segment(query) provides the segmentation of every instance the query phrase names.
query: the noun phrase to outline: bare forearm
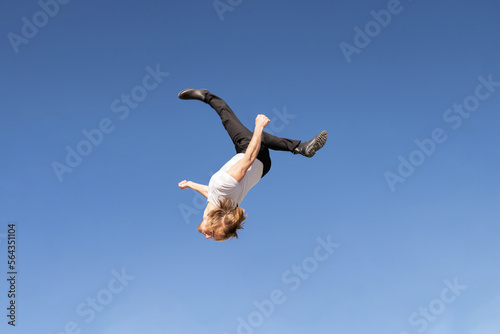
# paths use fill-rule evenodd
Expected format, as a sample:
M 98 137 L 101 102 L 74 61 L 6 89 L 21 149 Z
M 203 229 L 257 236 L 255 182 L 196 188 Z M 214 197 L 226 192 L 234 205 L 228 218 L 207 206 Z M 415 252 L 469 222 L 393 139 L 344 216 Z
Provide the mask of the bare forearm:
M 235 164 L 227 171 L 236 181 L 240 182 L 245 176 L 247 171 L 251 166 L 254 162 L 257 157 L 261 147 L 262 134 L 265 127 L 271 121 L 264 115 L 258 115 L 256 118 L 255 129 L 250 142 L 245 153 L 244 157 Z
M 208 195 L 208 186 L 189 181 L 188 184 L 189 188 L 190 188 L 198 192 L 205 197 L 209 196 Z
M 259 126 L 256 126 L 251 140 L 247 148 L 245 155 L 245 157 L 249 160 L 253 162 L 256 159 L 260 149 L 261 145 L 262 136 L 263 128 Z

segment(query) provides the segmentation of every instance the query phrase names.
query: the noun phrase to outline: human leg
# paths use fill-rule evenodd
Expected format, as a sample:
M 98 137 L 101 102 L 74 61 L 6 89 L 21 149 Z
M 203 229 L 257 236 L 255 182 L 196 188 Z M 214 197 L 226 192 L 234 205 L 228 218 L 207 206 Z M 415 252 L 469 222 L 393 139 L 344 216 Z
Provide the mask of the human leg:
M 242 124 L 231 109 L 224 100 L 204 89 L 200 90 L 194 89 L 187 89 L 178 94 L 180 99 L 196 99 L 204 102 L 208 104 L 218 113 L 225 128 L 233 142 L 237 153 L 244 153 L 252 137 L 252 132 Z M 263 176 L 270 170 L 271 164 L 269 149 L 280 151 L 288 151 L 294 154 L 300 154 L 307 157 L 312 157 L 320 149 L 325 145 L 328 135 L 326 131 L 322 132 L 309 141 L 305 142 L 284 138 L 277 137 L 268 133 L 263 132 L 261 147 L 257 158 L 264 164 L 264 169 Z
M 246 149 L 252 137 L 252 132 L 248 128 L 244 126 L 224 100 L 217 96 L 208 92 L 205 97 L 205 102 L 211 106 L 215 110 L 219 116 L 226 131 L 229 135 L 234 144 L 237 151 L 239 153 Z
M 323 131 L 308 142 L 302 142 L 299 140 L 295 140 L 284 138 L 280 138 L 275 136 L 268 133 L 263 133 L 263 140 L 268 148 L 272 150 L 283 151 L 287 151 L 291 152 L 295 154 L 299 154 L 303 155 L 307 157 L 312 157 L 317 151 L 323 147 L 327 140 L 328 135 L 327 131 Z
M 241 153 L 245 151 L 252 137 L 252 132 L 244 126 L 224 100 L 204 89 L 200 90 L 194 89 L 187 89 L 178 94 L 181 99 L 195 99 L 200 100 L 208 104 L 216 111 L 220 118 L 224 127 L 229 135 L 235 146 L 237 153 Z
M 298 147 L 301 142 L 300 140 L 294 140 L 285 138 L 281 138 L 270 134 L 266 132 L 263 133 L 263 138 L 262 140 L 269 149 L 279 151 L 287 151 L 292 152 Z

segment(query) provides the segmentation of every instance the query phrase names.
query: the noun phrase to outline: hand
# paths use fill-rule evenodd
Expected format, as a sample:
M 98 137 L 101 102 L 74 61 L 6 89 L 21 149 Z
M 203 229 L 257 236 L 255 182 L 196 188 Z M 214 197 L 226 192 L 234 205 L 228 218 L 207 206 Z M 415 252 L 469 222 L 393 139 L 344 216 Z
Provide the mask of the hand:
M 270 121 L 270 119 L 264 115 L 263 114 L 259 114 L 256 118 L 255 122 L 256 128 L 260 127 L 263 129 L 267 126 Z
M 190 186 L 191 181 L 188 181 L 184 180 L 180 182 L 179 182 L 178 186 L 182 189 L 186 189 L 191 187 Z

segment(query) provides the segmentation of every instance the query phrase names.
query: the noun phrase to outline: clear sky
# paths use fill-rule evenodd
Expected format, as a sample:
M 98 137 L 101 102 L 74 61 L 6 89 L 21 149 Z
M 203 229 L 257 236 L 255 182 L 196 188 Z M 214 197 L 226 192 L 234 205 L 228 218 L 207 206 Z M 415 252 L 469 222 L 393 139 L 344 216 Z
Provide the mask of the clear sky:
M 499 247 L 500 157 L 498 124 L 500 120 L 500 3 L 492 0 L 464 1 L 395 0 L 371 1 L 284 1 L 242 0 L 131 1 L 26 0 L 4 1 L 0 4 L 2 96 L 0 116 L 1 153 L 0 274 L 8 279 L 7 224 L 16 223 L 15 299 L 7 297 L 11 285 L 4 277 L 0 286 L 0 331 L 8 333 L 91 333 L 114 334 L 143 333 L 255 334 L 276 333 L 468 334 L 497 333 L 500 329 Z M 185 179 L 204 184 L 233 154 L 233 147 L 214 111 L 199 101 L 180 101 L 177 92 L 189 87 L 206 88 L 225 99 L 244 123 L 252 129 L 257 113 L 272 118 L 268 129 L 278 136 L 307 140 L 326 128 L 330 133 L 326 146 L 311 159 L 282 152 L 273 152 L 273 168 L 242 201 L 249 217 L 239 239 L 221 243 L 206 239 L 195 230 L 202 217 L 203 200 L 191 190 L 180 190 L 176 183 Z M 7 324 L 10 301 L 15 301 L 15 328 Z

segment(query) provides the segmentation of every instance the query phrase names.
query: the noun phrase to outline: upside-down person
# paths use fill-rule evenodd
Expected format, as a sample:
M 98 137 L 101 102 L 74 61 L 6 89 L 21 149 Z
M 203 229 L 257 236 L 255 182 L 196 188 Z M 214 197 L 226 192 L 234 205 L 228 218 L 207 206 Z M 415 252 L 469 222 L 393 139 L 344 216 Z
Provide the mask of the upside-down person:
M 265 115 L 259 114 L 255 120 L 255 127 L 253 133 L 242 124 L 227 104 L 220 98 L 212 94 L 206 89 L 201 90 L 189 88 L 178 93 L 179 98 L 186 100 L 199 100 L 208 104 L 217 112 L 221 119 L 223 125 L 235 145 L 236 153 L 220 170 L 211 177 L 208 186 L 185 180 L 178 184 L 181 189 L 190 188 L 200 193 L 207 198 L 207 205 L 203 215 L 203 219 L 198 227 L 198 231 L 205 235 L 207 239 L 211 238 L 218 241 L 224 241 L 238 236 L 237 231 L 243 227 L 243 223 L 246 218 L 244 210 L 239 205 L 250 189 L 257 184 L 259 180 L 267 174 L 271 167 L 270 150 L 287 151 L 310 158 L 326 143 L 328 135 L 324 130 L 308 142 L 303 142 L 284 138 L 280 138 L 263 131 L 270 121 Z

